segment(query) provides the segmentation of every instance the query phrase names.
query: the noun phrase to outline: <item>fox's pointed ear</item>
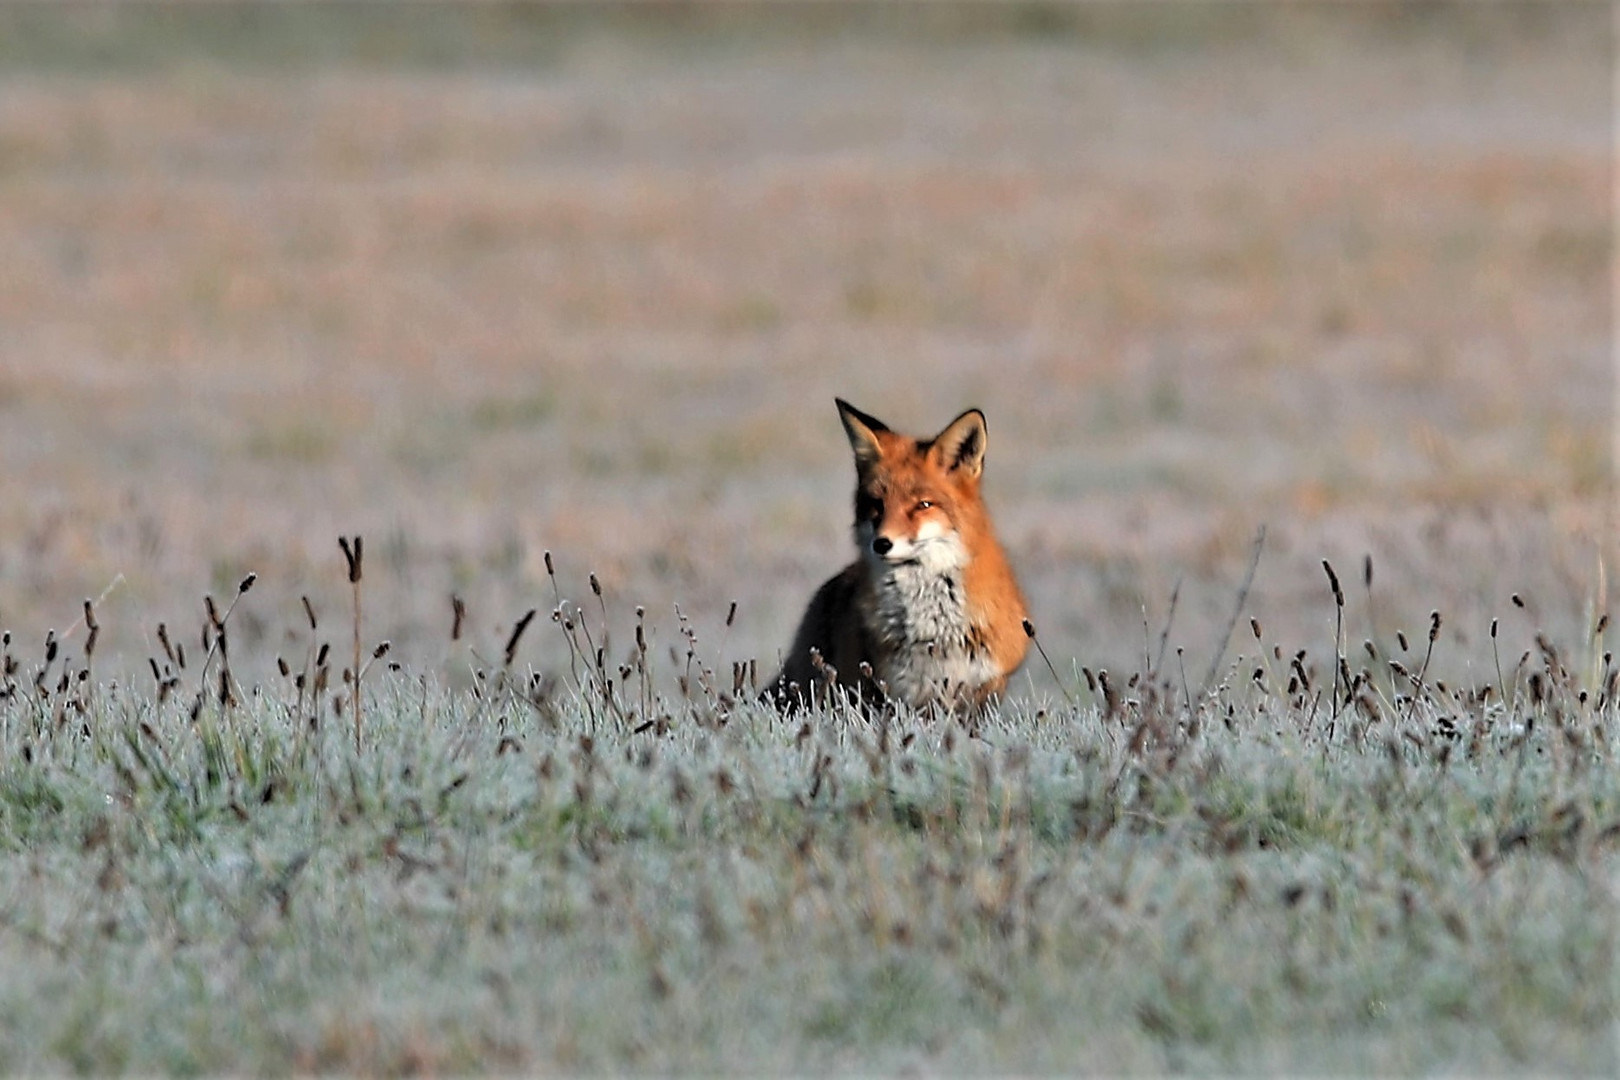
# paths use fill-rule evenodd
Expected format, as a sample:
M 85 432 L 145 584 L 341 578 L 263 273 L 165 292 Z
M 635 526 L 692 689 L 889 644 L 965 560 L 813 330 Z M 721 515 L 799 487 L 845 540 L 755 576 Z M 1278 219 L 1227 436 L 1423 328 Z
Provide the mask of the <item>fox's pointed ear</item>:
M 881 456 L 881 450 L 876 433 L 890 431 L 888 427 L 875 418 L 858 410 L 841 399 L 835 399 L 838 409 L 858 466 L 864 468 L 876 462 Z
M 976 479 L 982 472 L 987 443 L 987 429 L 984 415 L 978 409 L 970 409 L 955 419 L 933 440 L 931 452 L 942 467 L 948 471 L 961 470 Z

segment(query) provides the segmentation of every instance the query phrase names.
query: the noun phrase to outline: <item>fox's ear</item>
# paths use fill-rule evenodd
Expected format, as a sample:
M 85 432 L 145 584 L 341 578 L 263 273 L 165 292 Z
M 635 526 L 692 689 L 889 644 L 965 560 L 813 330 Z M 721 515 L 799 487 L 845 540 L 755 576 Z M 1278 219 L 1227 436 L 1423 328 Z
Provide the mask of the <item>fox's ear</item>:
M 885 424 L 873 417 L 860 411 L 841 399 L 835 399 L 838 409 L 858 466 L 864 468 L 876 463 L 881 458 L 881 450 L 876 433 L 890 431 Z
M 982 472 L 987 443 L 987 429 L 984 415 L 978 409 L 969 409 L 950 423 L 933 441 L 930 452 L 946 471 L 963 470 L 967 475 L 977 478 Z

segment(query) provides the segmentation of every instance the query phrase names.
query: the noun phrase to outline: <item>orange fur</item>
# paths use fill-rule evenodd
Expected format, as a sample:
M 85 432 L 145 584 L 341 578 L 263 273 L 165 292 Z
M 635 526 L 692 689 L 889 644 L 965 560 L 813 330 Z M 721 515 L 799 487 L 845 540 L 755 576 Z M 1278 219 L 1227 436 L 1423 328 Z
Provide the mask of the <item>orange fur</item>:
M 987 438 L 983 414 L 969 409 L 930 440 L 904 436 L 839 400 L 837 405 L 857 463 L 855 538 L 861 556 L 817 590 L 801 623 L 782 670 L 766 693 L 786 706 L 821 697 L 831 685 L 853 690 L 868 702 L 892 697 L 917 708 L 976 709 L 1001 692 L 1027 652 L 1026 603 L 1003 551 L 995 536 L 979 490 Z

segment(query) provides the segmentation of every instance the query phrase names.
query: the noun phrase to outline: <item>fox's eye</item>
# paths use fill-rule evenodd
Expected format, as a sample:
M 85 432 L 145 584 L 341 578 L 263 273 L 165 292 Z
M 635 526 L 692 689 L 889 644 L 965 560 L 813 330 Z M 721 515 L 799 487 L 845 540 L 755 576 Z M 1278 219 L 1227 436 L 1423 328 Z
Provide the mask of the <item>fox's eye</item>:
M 934 504 L 932 501 L 926 499 L 918 501 L 916 508 L 918 510 L 926 510 L 932 508 Z

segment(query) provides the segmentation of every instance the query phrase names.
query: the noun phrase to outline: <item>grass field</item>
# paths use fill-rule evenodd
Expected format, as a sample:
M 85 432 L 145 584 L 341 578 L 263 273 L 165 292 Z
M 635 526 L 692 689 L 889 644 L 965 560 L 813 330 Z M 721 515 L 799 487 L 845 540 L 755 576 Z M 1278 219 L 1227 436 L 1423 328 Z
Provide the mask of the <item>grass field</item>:
M 0 631 L 7 633 L 0 736 L 0 1068 L 10 1072 L 565 1071 L 1616 1071 L 1616 695 L 1610 649 L 1613 23 L 1603 4 L 934 6 L 418 7 L 389 20 L 365 5 L 0 5 Z M 989 415 L 988 495 L 1057 675 L 1037 659 L 978 730 L 916 717 L 779 719 L 736 693 L 735 664 L 768 676 L 811 589 L 847 560 L 850 468 L 834 394 L 905 429 L 929 432 L 971 404 Z M 362 654 L 368 658 L 361 751 L 354 750 L 352 599 L 337 536 L 366 537 Z
M 545 629 L 584 657 L 559 685 L 480 665 L 472 691 L 373 666 L 358 737 L 318 626 L 280 684 L 239 692 L 224 650 L 161 666 L 170 692 L 112 691 L 70 664 L 15 667 L 0 720 L 0 810 L 8 854 L 0 865 L 0 1067 L 9 1072 L 924 1071 L 1613 1072 L 1620 788 L 1614 776 L 1617 669 L 1608 660 L 1590 683 L 1553 649 L 1475 692 L 1427 679 L 1423 643 L 1401 663 L 1343 661 L 1343 683 L 1253 637 L 1224 681 L 1190 703 L 1174 675 L 1099 686 L 1100 705 L 1039 709 L 1014 700 L 978 724 L 832 710 L 793 720 L 734 696 L 695 640 L 686 693 L 667 697 L 645 687 L 640 669 L 660 658 L 632 647 L 623 673 L 588 659 L 615 619 L 605 601 Z

